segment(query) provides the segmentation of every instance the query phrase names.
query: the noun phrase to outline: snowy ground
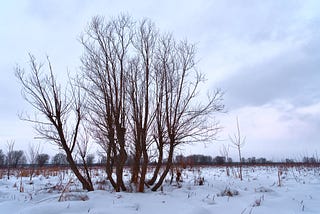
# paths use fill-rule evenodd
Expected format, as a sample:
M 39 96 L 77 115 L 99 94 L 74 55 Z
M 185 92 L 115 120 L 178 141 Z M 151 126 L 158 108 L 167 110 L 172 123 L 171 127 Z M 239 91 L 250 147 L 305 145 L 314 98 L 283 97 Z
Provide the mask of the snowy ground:
M 72 173 L 61 172 L 54 176 L 46 175 L 40 175 L 33 178 L 32 185 L 28 177 L 21 177 L 11 176 L 9 180 L 4 175 L 0 182 L 0 213 L 26 213 L 35 214 L 66 213 L 70 214 L 81 213 L 110 214 L 115 213 L 120 214 L 131 213 L 158 214 L 181 213 L 185 214 L 236 213 L 291 213 L 320 213 L 320 168 L 289 168 L 283 171 L 281 178 L 282 185 L 278 187 L 278 168 L 264 167 L 250 167 L 244 169 L 243 182 L 235 177 L 235 168 L 231 172 L 231 177 L 226 176 L 225 168 L 203 168 L 185 169 L 182 173 L 183 181 L 180 188 L 175 182 L 174 185 L 164 184 L 162 191 L 141 193 L 118 193 L 112 192 L 102 171 L 93 171 L 96 189 L 101 189 L 93 192 L 82 192 L 79 184 L 71 182 L 73 178 Z M 194 183 L 199 177 L 203 177 L 205 181 L 202 187 Z

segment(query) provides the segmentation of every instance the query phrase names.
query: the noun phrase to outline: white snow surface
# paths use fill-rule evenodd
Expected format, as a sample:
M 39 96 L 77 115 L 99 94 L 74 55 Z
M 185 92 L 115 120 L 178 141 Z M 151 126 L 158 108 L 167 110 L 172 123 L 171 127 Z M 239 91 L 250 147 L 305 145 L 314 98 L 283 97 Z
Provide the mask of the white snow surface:
M 183 182 L 169 184 L 169 176 L 161 191 L 153 192 L 147 189 L 145 193 L 125 192 L 115 193 L 108 183 L 102 170 L 92 170 L 96 190 L 92 192 L 83 191 L 72 173 L 68 171 L 62 171 L 54 175 L 36 175 L 31 182 L 29 177 L 12 176 L 8 180 L 4 173 L 0 182 L 0 213 L 39 214 L 45 213 L 50 214 L 60 213 L 71 214 L 89 213 L 94 214 L 139 214 L 165 214 L 176 213 L 191 214 L 232 213 L 246 214 L 251 213 L 262 214 L 279 213 L 283 214 L 302 213 L 320 213 L 320 169 L 303 167 L 283 169 L 281 177 L 281 186 L 278 185 L 278 167 L 244 167 L 243 181 L 235 176 L 237 169 L 233 168 L 230 176 L 226 176 L 226 170 L 222 167 L 200 167 L 191 169 L 187 168 L 182 171 Z M 204 177 L 204 184 L 200 187 L 195 181 L 200 177 Z M 130 180 L 130 172 L 125 173 L 126 179 Z

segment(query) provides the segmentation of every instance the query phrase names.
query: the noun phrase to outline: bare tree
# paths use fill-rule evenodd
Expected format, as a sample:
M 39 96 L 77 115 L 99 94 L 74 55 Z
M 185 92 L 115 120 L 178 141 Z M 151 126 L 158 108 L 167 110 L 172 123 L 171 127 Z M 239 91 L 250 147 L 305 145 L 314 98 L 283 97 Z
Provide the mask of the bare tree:
M 146 176 L 149 160 L 148 150 L 151 145 L 152 141 L 150 129 L 154 118 L 154 102 L 151 98 L 155 96 L 152 93 L 152 89 L 154 85 L 152 78 L 154 74 L 153 64 L 155 59 L 155 54 L 154 54 L 156 45 L 157 33 L 152 23 L 148 20 L 144 19 L 137 27 L 133 41 L 133 45 L 136 51 L 136 56 L 130 61 L 128 90 L 130 99 L 129 103 L 131 108 L 130 111 L 131 118 L 128 119 L 131 126 L 134 144 L 133 158 L 132 183 L 138 183 L 138 177 L 140 177 L 138 187 L 138 192 L 144 192 L 144 187 L 146 183 Z M 140 162 L 142 163 L 140 168 Z M 141 176 L 138 176 L 139 172 Z
M 38 154 L 36 157 L 36 163 L 39 167 L 43 167 L 44 165 L 48 163 L 49 159 L 49 155 L 44 153 L 40 153 L 42 154 Z
M 13 168 L 17 168 L 17 167 L 27 163 L 26 157 L 23 151 L 21 150 L 12 150 L 12 151 L 8 153 L 7 158 L 8 156 L 8 165 L 9 165 Z
M 25 99 L 37 112 L 40 116 L 33 119 L 29 118 L 21 118 L 27 121 L 32 122 L 39 136 L 39 138 L 49 140 L 51 141 L 64 150 L 71 169 L 82 184 L 83 188 L 89 191 L 93 191 L 93 186 L 81 173 L 77 167 L 73 156 L 77 141 L 81 123 L 83 118 L 82 109 L 82 101 L 79 93 L 75 88 L 71 87 L 71 90 L 67 90 L 63 91 L 61 86 L 57 82 L 49 59 L 47 57 L 48 72 L 43 74 L 43 64 L 38 64 L 34 56 L 30 55 L 30 71 L 27 76 L 24 70 L 18 67 L 16 69 L 16 76 L 21 83 L 23 88 L 23 95 Z M 71 121 L 76 121 L 72 126 Z
M 172 166 L 174 151 L 177 146 L 185 143 L 212 140 L 219 129 L 216 123 L 210 122 L 210 117 L 214 112 L 222 110 L 221 98 L 222 94 L 220 90 L 217 90 L 205 105 L 195 103 L 199 84 L 204 81 L 203 75 L 196 71 L 194 60 L 195 53 L 194 46 L 184 42 L 177 43 L 170 35 L 160 36 L 150 21 L 145 20 L 138 26 L 138 30 L 135 35 L 134 46 L 138 52 L 137 56 L 130 62 L 130 78 L 129 87 L 131 112 L 132 116 L 128 121 L 132 123 L 135 149 L 134 154 L 134 173 L 132 178 L 136 180 L 136 174 L 140 172 L 140 179 L 138 191 L 143 192 L 145 183 L 145 176 L 149 161 L 149 154 L 152 148 L 156 148 L 157 164 L 152 177 L 146 184 L 153 185 L 152 190 L 156 190 L 160 187 L 166 176 Z M 163 163 L 163 158 L 166 147 L 168 149 L 166 166 L 157 183 L 155 183 Z M 139 164 L 142 159 L 142 165 L 139 170 Z
M 230 148 L 228 144 L 227 148 L 225 145 L 223 145 L 221 151 L 220 149 L 220 154 L 225 158 L 225 162 L 227 163 L 229 159 L 229 150 Z M 226 175 L 229 176 L 230 176 L 230 172 L 228 164 L 226 164 Z
M 89 154 L 88 156 L 87 154 L 86 161 L 87 165 L 89 166 L 94 164 L 95 159 L 95 155 L 93 154 Z
M 245 140 L 246 138 L 241 136 L 241 133 L 239 123 L 238 116 L 236 120 L 237 124 L 237 132 L 232 136 L 229 135 L 229 138 L 234 148 L 236 148 L 238 152 L 239 160 L 239 177 L 241 181 L 243 179 L 242 172 L 242 162 L 241 149 L 244 145 L 245 144 Z
M 155 169 L 151 178 L 148 182 L 148 185 L 154 185 L 158 177 L 161 168 L 163 164 L 164 154 L 165 150 L 168 145 L 167 134 L 165 128 L 165 123 L 166 124 L 164 112 L 165 111 L 164 106 L 164 88 L 165 84 L 164 81 L 165 76 L 165 72 L 162 72 L 161 65 L 157 65 L 160 67 L 156 67 L 154 77 L 155 87 L 154 89 L 155 93 L 154 97 L 155 99 L 155 103 L 154 122 L 152 125 L 152 133 L 151 133 L 156 146 L 156 154 L 157 158 L 156 159 L 157 163 Z M 158 55 L 158 60 L 161 59 Z
M 29 144 L 28 152 L 28 156 L 29 164 L 31 165 L 29 169 L 30 173 L 30 182 L 32 181 L 33 175 L 34 174 L 37 161 L 38 154 L 39 154 L 40 147 L 39 143 L 38 145 L 33 144 Z
M 152 189 L 154 191 L 160 187 L 171 167 L 172 167 L 174 151 L 177 146 L 187 143 L 214 140 L 219 128 L 216 122 L 210 119 L 213 113 L 221 111 L 225 107 L 221 104 L 222 98 L 222 92 L 219 90 L 215 91 L 209 98 L 207 104 L 196 103 L 196 99 L 198 94 L 199 86 L 204 80 L 204 76 L 197 71 L 195 60 L 195 47 L 186 42 L 177 42 L 170 36 L 166 36 L 161 39 L 158 55 L 159 61 L 157 68 L 164 74 L 161 81 L 164 83 L 162 95 L 163 95 L 162 112 L 164 119 L 164 128 L 169 148 L 168 156 L 166 166 L 158 181 Z
M 90 173 L 90 170 L 87 163 L 88 154 L 89 138 L 89 134 L 87 130 L 87 129 L 84 128 L 83 135 L 80 135 L 78 145 L 77 143 L 78 149 L 78 151 L 83 165 L 86 178 L 90 185 L 93 186 Z
M 60 165 L 66 165 L 68 164 L 67 157 L 65 154 L 61 153 L 57 153 L 57 154 L 53 156 L 51 162 L 52 164 L 57 166 Z
M 5 166 L 6 156 L 0 148 L 0 167 L 4 167 Z
M 15 141 L 13 140 L 9 141 L 7 141 L 7 153 L 6 157 L 7 173 L 7 179 L 11 178 L 10 177 L 10 171 L 12 167 L 13 159 L 12 155 L 11 155 L 14 149 L 14 147 Z
M 123 168 L 129 153 L 133 158 L 132 175 L 131 182 L 136 184 L 137 190 L 143 193 L 145 186 L 152 186 L 152 190 L 156 190 L 160 187 L 172 165 L 175 148 L 186 143 L 213 140 L 219 128 L 213 119 L 214 113 L 223 110 L 221 90 L 216 90 L 204 105 L 196 101 L 200 84 L 204 81 L 204 76 L 196 70 L 195 55 L 195 47 L 186 42 L 176 42 L 171 35 L 160 35 L 150 20 L 135 22 L 129 16 L 123 15 L 107 21 L 102 17 L 94 17 L 80 40 L 85 50 L 82 59 L 82 88 L 86 91 L 88 99 L 86 107 L 88 114 L 87 120 L 90 124 L 90 131 L 92 136 L 99 144 L 105 153 L 106 157 L 106 171 L 110 182 L 116 191 L 126 190 L 123 180 Z M 151 157 L 158 162 L 151 180 L 146 181 L 146 174 Z M 167 160 L 165 170 L 159 175 L 165 156 Z M 113 174 L 113 167 L 115 167 L 115 178 Z
M 81 42 L 85 49 L 85 52 L 81 60 L 82 62 L 83 77 L 84 81 L 83 87 L 86 91 L 89 97 L 87 107 L 90 112 L 90 118 L 88 118 L 92 126 L 93 132 L 93 136 L 99 143 L 106 152 L 107 158 L 107 173 L 110 181 L 116 191 L 126 190 L 123 180 L 123 168 L 127 158 L 126 144 L 125 137 L 126 139 L 127 126 L 126 121 L 127 117 L 126 104 L 127 100 L 126 83 L 129 48 L 133 35 L 131 18 L 123 15 L 106 23 L 103 17 L 94 17 L 88 27 L 85 33 L 81 38 Z M 116 170 L 116 181 L 112 176 L 112 169 L 114 163 Z

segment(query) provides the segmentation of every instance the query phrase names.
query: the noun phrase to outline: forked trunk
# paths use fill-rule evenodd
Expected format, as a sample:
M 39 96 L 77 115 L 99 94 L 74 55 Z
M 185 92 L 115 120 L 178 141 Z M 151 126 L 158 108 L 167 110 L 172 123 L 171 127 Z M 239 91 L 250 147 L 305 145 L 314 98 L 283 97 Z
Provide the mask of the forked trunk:
M 165 169 L 159 179 L 155 186 L 150 190 L 154 191 L 157 191 L 160 187 L 165 179 L 171 167 L 172 167 L 173 157 L 174 146 L 170 145 L 169 153 L 168 157 L 168 161 L 167 161 Z

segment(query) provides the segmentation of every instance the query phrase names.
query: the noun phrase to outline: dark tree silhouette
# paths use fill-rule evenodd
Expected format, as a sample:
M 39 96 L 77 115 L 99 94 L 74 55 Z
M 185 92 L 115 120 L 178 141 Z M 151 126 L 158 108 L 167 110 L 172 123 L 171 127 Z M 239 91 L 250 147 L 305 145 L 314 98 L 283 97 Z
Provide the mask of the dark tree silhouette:
M 42 153 L 40 155 L 39 153 L 36 157 L 36 162 L 39 167 L 43 167 L 44 165 L 48 163 L 49 159 L 50 158 L 48 154 Z
M 136 185 L 137 191 L 143 192 L 146 185 L 151 187 L 153 191 L 158 190 L 172 166 L 174 152 L 177 147 L 186 143 L 190 143 L 213 140 L 219 128 L 213 119 L 214 113 L 223 110 L 222 99 L 222 94 L 220 90 L 213 92 L 206 103 L 197 102 L 199 86 L 204 80 L 204 76 L 197 70 L 195 60 L 195 47 L 186 41 L 178 42 L 170 35 L 161 35 L 150 20 L 145 19 L 140 22 L 135 22 L 130 16 L 122 15 L 108 21 L 98 16 L 93 18 L 80 40 L 85 50 L 82 59 L 82 87 L 87 93 L 88 101 L 86 106 L 89 113 L 87 119 L 91 125 L 91 135 L 99 144 L 105 152 L 108 178 L 116 191 L 126 190 L 123 180 L 123 167 L 129 155 L 133 157 L 131 182 Z M 146 174 L 151 157 L 157 164 L 151 179 L 146 182 Z M 162 166 L 164 157 L 167 157 L 165 168 L 160 175 L 160 167 Z M 115 178 L 113 174 L 113 167 L 115 167 Z
M 55 155 L 52 158 L 51 162 L 52 164 L 57 166 L 62 165 L 66 165 L 68 164 L 67 157 L 65 154 L 59 153 Z
M 21 150 L 12 150 L 14 151 L 10 151 L 7 155 L 7 162 L 9 163 L 6 163 L 14 168 L 17 168 L 19 166 L 27 163 L 27 160 L 25 155 L 23 151 Z
M 64 151 L 71 169 L 82 184 L 83 188 L 89 191 L 93 191 L 93 186 L 90 177 L 87 177 L 81 173 L 76 164 L 73 156 L 77 142 L 79 133 L 81 130 L 81 122 L 83 118 L 82 110 L 83 104 L 78 90 L 70 83 L 70 90 L 63 91 L 61 86 L 57 82 L 56 77 L 54 76 L 51 64 L 47 57 L 47 62 L 48 68 L 47 72 L 43 72 L 43 64 L 38 64 L 34 56 L 30 55 L 30 71 L 26 74 L 25 70 L 18 67 L 16 69 L 16 77 L 21 83 L 23 88 L 22 91 L 25 99 L 41 116 L 33 119 L 29 118 L 21 118 L 27 121 L 32 122 L 40 138 L 52 141 Z M 71 121 L 75 121 L 74 125 L 71 125 Z
M 36 63 L 34 57 L 30 56 L 31 72 L 26 76 L 24 70 L 17 68 L 16 75 L 22 84 L 25 99 L 41 114 L 41 118 L 29 119 L 25 120 L 35 123 L 36 130 L 41 138 L 48 139 L 56 143 L 65 152 L 67 160 L 71 168 L 85 189 L 93 190 L 88 167 L 88 143 L 92 137 L 101 147 L 104 152 L 104 158 L 107 176 L 115 191 L 127 191 L 123 178 L 125 163 L 131 163 L 132 175 L 131 182 L 135 185 L 136 191 L 144 192 L 146 187 L 156 191 L 162 184 L 173 165 L 173 158 L 177 147 L 190 143 L 214 141 L 219 128 L 218 123 L 214 120 L 215 113 L 223 110 L 221 90 L 212 91 L 207 100 L 202 98 L 200 103 L 199 96 L 200 86 L 205 80 L 204 75 L 196 68 L 196 55 L 195 46 L 185 41 L 176 41 L 171 34 L 161 34 L 150 20 L 146 19 L 138 22 L 126 15 L 121 15 L 107 20 L 103 17 L 98 16 L 94 17 L 79 40 L 85 49 L 81 59 L 81 74 L 74 85 L 69 83 L 70 90 L 64 90 L 58 85 L 49 60 L 47 73 L 42 74 L 43 66 Z M 84 171 L 79 170 L 75 162 L 75 149 L 80 157 L 84 167 Z M 151 179 L 147 180 L 147 172 L 151 162 L 156 163 Z
M 5 165 L 6 156 L 0 148 L 0 167 L 6 166 Z

